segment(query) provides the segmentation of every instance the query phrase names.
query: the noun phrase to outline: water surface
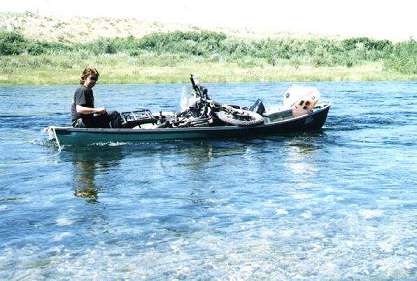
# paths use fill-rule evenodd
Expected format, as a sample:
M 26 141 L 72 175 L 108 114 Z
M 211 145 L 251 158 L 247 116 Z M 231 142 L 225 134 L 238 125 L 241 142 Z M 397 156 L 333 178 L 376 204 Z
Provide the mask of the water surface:
M 46 143 L 41 129 L 49 125 L 69 125 L 69 104 L 76 86 L 20 87 L 1 87 L 0 93 L 0 280 L 45 279 L 108 279 L 191 280 L 257 280 L 417 280 L 417 82 L 307 83 L 320 89 L 323 98 L 332 102 L 333 106 L 323 130 L 317 133 L 230 141 L 185 141 L 97 146 L 85 148 L 67 148 L 60 152 Z M 155 110 L 178 110 L 183 84 L 169 85 L 98 85 L 95 89 L 96 105 L 124 111 L 137 107 L 145 107 Z M 259 96 L 266 105 L 281 103 L 281 93 L 288 87 L 288 83 L 240 83 L 236 84 L 208 84 L 209 92 L 215 100 L 250 106 Z

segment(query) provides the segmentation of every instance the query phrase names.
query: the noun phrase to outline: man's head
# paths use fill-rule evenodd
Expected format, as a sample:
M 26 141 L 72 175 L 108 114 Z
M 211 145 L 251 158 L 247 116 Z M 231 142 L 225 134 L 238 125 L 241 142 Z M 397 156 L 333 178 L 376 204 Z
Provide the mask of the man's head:
M 86 67 L 83 72 L 80 79 L 80 84 L 90 88 L 94 87 L 95 84 L 98 79 L 99 75 L 98 71 L 94 68 L 90 67 Z

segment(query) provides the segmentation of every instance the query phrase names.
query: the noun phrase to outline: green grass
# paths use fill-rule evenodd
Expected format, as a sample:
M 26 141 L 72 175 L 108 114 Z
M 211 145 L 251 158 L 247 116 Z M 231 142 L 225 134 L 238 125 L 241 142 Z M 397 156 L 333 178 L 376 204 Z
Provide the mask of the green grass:
M 342 40 L 318 39 L 271 39 L 253 40 L 228 37 L 224 33 L 204 32 L 184 32 L 156 33 L 140 38 L 121 38 L 105 39 L 83 44 L 76 43 L 68 44 L 53 42 L 41 42 L 28 39 L 15 32 L 0 32 L 0 84 L 77 84 L 81 71 L 87 66 L 95 66 L 101 74 L 100 83 L 158 83 L 187 82 L 190 73 L 197 74 L 206 82 L 256 81 L 313 81 L 372 80 L 415 80 L 417 76 L 417 43 L 412 40 L 395 44 L 386 40 L 373 40 L 366 38 L 354 38 Z

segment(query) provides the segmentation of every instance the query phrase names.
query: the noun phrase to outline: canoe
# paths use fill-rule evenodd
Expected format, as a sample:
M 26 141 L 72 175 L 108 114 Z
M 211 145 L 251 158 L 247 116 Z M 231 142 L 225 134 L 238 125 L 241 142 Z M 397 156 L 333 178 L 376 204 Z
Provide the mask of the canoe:
M 330 104 L 317 105 L 310 114 L 296 117 L 292 117 L 291 112 L 285 111 L 277 112 L 263 115 L 264 119 L 264 123 L 259 125 L 246 127 L 238 126 L 189 127 L 183 128 L 165 128 L 143 129 L 131 129 L 123 128 L 119 129 L 107 128 L 83 128 L 63 127 L 49 126 L 48 130 L 51 140 L 55 141 L 58 147 L 70 145 L 84 146 L 94 144 L 119 143 L 144 142 L 155 141 L 178 140 L 201 139 L 249 138 L 272 135 L 277 135 L 289 133 L 306 132 L 316 131 L 321 129 L 325 122 L 330 108 Z

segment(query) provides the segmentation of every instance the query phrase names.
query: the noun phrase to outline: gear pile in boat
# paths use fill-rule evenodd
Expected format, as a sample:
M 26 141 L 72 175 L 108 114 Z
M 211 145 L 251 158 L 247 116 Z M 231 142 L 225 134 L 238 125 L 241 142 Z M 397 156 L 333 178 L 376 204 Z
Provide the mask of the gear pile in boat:
M 291 87 L 285 91 L 284 96 L 283 104 L 280 108 L 267 110 L 259 98 L 251 107 L 244 107 L 219 103 L 209 97 L 207 88 L 197 83 L 192 74 L 190 78 L 192 86 L 191 91 L 185 94 L 181 101 L 182 111 L 178 113 L 170 112 L 160 112 L 156 115 L 153 115 L 150 110 L 142 108 L 134 111 L 121 113 L 124 128 L 146 129 L 159 128 L 209 127 L 214 126 L 238 126 L 242 127 L 253 126 L 264 124 L 264 116 L 271 112 L 289 111 L 290 116 L 296 117 L 311 113 L 316 105 L 320 97 L 318 90 L 313 87 L 305 87 L 295 86 Z
M 181 113 L 165 113 L 161 112 L 157 115 L 153 115 L 149 109 L 140 109 L 129 112 L 122 112 L 121 115 L 123 122 L 123 127 L 128 128 L 171 128 L 194 127 L 223 126 L 231 125 L 236 126 L 255 126 L 263 123 L 264 119 L 261 114 L 266 110 L 259 99 L 253 106 L 249 108 L 232 105 L 223 104 L 213 100 L 209 97 L 207 88 L 197 84 L 191 74 L 190 81 L 191 79 L 193 94 L 185 98 L 186 107 Z

